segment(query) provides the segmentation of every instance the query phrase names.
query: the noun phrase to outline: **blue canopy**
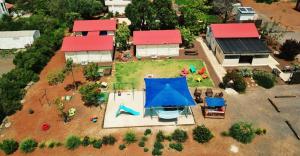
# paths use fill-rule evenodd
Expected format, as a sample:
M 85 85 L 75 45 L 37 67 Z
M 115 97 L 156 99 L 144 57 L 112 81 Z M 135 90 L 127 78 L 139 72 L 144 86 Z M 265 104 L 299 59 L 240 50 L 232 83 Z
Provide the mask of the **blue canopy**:
M 196 105 L 189 91 L 185 76 L 178 78 L 145 78 L 146 90 L 146 99 L 145 108 L 156 107 L 174 107 L 188 106 L 192 106 Z
M 225 102 L 224 98 L 219 98 L 207 97 L 206 96 L 205 101 L 208 107 L 220 107 L 225 106 Z

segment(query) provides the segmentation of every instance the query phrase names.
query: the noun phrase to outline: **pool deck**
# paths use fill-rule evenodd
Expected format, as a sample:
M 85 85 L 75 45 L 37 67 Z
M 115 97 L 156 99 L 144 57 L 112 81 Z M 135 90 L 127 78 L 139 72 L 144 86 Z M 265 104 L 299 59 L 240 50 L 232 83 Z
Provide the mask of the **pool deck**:
M 149 113 L 147 113 L 147 110 L 145 114 L 144 104 L 145 96 L 143 91 L 134 91 L 134 94 L 132 91 L 122 92 L 120 97 L 116 93 L 114 97 L 114 93 L 110 93 L 108 103 L 106 109 L 104 121 L 103 128 L 113 128 L 132 127 L 155 126 L 159 126 L 182 125 L 190 125 L 195 124 L 194 118 L 192 113 L 190 110 L 190 112 L 186 117 L 185 115 L 179 116 L 177 120 L 166 121 L 162 121 L 156 116 L 152 116 L 148 115 L 144 115 Z M 122 104 L 136 111 L 140 112 L 140 115 L 136 116 L 123 112 L 122 111 L 118 117 L 116 117 L 117 110 L 120 108 L 118 107 Z

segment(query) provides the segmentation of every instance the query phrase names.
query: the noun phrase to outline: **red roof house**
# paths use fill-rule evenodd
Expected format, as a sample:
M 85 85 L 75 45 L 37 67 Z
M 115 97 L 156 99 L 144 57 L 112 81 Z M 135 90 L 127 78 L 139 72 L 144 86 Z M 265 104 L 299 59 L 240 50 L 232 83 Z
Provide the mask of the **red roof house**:
M 151 30 L 149 31 L 134 31 L 133 34 L 133 43 L 136 47 L 136 56 L 142 57 L 171 56 L 179 56 L 179 46 L 182 42 L 181 35 L 179 30 Z
M 73 31 L 76 32 L 82 32 L 103 31 L 114 31 L 116 30 L 116 26 L 117 24 L 116 20 L 76 20 L 75 22 L 74 20 Z
M 211 24 L 211 31 L 214 37 L 217 38 L 259 38 L 259 34 L 256 27 L 254 23 L 231 23 L 229 24 Z
M 65 37 L 62 44 L 61 51 L 65 53 L 65 57 L 67 61 L 67 59 L 72 59 L 74 63 L 93 62 L 111 62 L 114 48 L 113 45 L 113 37 L 111 36 L 87 36 L 83 37 L 77 36 L 78 37 L 72 36 L 68 37 Z

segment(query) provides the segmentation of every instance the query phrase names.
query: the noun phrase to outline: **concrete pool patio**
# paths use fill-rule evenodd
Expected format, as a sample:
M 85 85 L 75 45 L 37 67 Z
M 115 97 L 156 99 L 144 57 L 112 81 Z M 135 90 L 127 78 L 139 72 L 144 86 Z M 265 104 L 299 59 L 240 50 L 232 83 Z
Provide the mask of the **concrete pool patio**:
M 145 111 L 144 107 L 145 95 L 144 91 L 129 91 L 125 92 L 122 92 L 120 97 L 118 94 L 110 93 L 108 103 L 106 108 L 104 121 L 103 128 L 113 128 L 132 127 L 155 126 L 159 126 L 182 125 L 191 125 L 195 124 L 194 118 L 191 110 L 189 108 L 189 113 L 185 116 L 186 115 L 179 116 L 177 120 L 169 120 L 165 121 L 159 120 L 158 116 L 153 116 L 151 117 L 148 112 L 149 111 Z M 136 116 L 126 113 L 121 113 L 117 118 L 116 115 L 117 111 L 119 107 L 122 103 L 123 104 L 127 107 L 134 109 L 136 111 L 140 112 L 140 115 Z

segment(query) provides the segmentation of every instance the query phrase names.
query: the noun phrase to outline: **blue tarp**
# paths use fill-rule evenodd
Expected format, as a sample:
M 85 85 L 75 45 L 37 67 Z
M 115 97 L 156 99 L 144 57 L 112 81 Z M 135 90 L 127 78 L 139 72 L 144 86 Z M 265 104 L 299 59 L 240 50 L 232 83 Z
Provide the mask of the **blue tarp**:
M 225 106 L 225 102 L 224 98 L 217 98 L 207 97 L 206 96 L 205 101 L 208 107 L 220 107 Z
M 145 78 L 146 90 L 146 97 L 145 108 L 156 107 L 174 107 L 192 106 L 196 105 L 189 91 L 186 79 L 185 77 L 181 77 L 179 78 Z

